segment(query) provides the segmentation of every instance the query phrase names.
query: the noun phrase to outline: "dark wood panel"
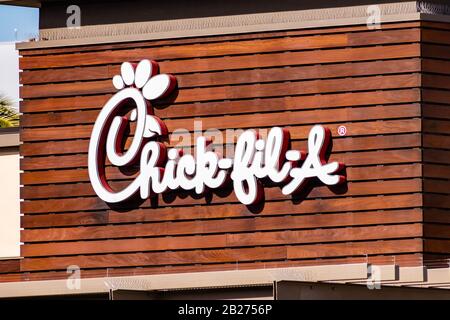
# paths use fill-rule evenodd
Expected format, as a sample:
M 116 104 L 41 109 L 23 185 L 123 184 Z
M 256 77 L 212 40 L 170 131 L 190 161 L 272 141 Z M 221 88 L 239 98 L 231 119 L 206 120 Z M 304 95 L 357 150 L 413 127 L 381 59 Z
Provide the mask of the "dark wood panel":
M 450 98 L 450 91 L 444 90 L 439 90 L 427 88 L 422 90 L 422 98 L 425 103 L 429 102 L 434 103 L 449 104 Z
M 450 44 L 449 37 L 450 39 L 450 32 L 448 31 L 424 28 L 421 31 L 421 41 L 425 43 L 448 44 L 446 45 Z
M 450 224 L 450 211 L 449 209 L 433 208 L 426 208 L 423 213 L 424 221 L 424 222 L 433 223 L 441 223 Z
M 446 164 L 450 165 L 450 151 L 444 150 L 426 149 L 424 150 L 423 151 L 423 162 L 434 163 Z M 447 145 L 448 148 L 450 148 L 450 145 Z M 448 139 L 446 139 L 447 141 L 448 143 Z
M 450 61 L 441 60 L 433 59 L 423 59 L 422 62 L 422 70 L 425 72 L 443 74 L 450 74 Z
M 420 180 L 416 179 L 410 179 L 406 180 L 381 181 L 355 182 L 349 182 L 345 191 L 346 196 L 379 195 L 397 194 L 401 193 L 416 192 L 422 191 L 422 185 Z M 56 199 L 59 197 L 71 197 L 90 196 L 95 195 L 89 184 L 69 184 L 65 185 L 52 185 L 32 188 L 39 190 L 43 188 L 47 192 L 52 192 L 57 196 L 49 195 L 48 198 Z M 342 197 L 344 195 L 330 190 L 324 186 L 319 186 L 310 191 L 306 198 L 308 199 L 319 198 Z M 277 188 L 271 188 L 266 190 L 266 200 L 283 200 L 287 198 L 282 196 Z M 214 203 L 223 203 L 228 200 L 233 201 L 237 199 L 232 196 L 221 200 L 215 200 Z M 176 204 L 175 200 L 170 201 L 163 198 L 161 201 L 161 206 L 171 204 Z M 233 208 L 239 211 L 239 207 L 234 208 L 235 206 L 230 204 L 230 210 Z M 204 204 L 204 201 L 198 199 L 198 204 Z M 166 199 L 172 199 L 173 195 L 171 196 L 167 195 Z M 59 215 L 57 216 L 51 216 L 55 219 L 62 217 Z M 123 185 L 124 183 L 113 184 L 113 186 Z M 228 193 L 232 191 L 225 189 Z M 179 194 L 179 192 L 174 192 L 174 194 Z M 72 194 L 68 193 L 72 190 Z
M 328 207 L 332 207 L 332 202 L 327 199 L 324 203 L 325 211 L 307 212 L 299 212 L 286 210 L 279 212 L 264 213 L 258 218 L 252 217 L 242 218 L 226 210 L 220 215 L 220 209 L 212 218 L 210 208 L 208 218 L 214 220 L 202 220 L 173 222 L 173 220 L 166 222 L 127 224 L 119 224 L 103 226 L 64 227 L 49 229 L 26 229 L 21 232 L 21 241 L 26 243 L 39 242 L 51 242 L 93 239 L 106 239 L 133 238 L 178 235 L 194 235 L 233 232 L 252 232 L 272 230 L 286 230 L 344 226 L 367 225 L 376 223 L 387 224 L 395 222 L 406 223 L 417 220 L 419 213 L 413 209 L 408 211 L 409 216 L 405 218 L 405 214 L 396 215 L 396 211 L 386 211 L 390 214 L 377 214 L 370 218 L 371 212 L 358 214 L 327 214 L 322 216 L 314 215 L 301 215 L 308 213 L 319 213 L 327 212 Z M 381 201 L 377 206 L 372 197 L 367 199 L 359 198 L 355 202 L 355 208 L 350 210 L 361 210 L 358 206 L 367 203 L 370 207 L 363 209 L 384 209 L 389 207 L 389 203 Z M 387 200 L 399 200 L 403 203 L 392 207 L 408 207 L 420 205 L 418 199 L 414 199 L 410 196 L 389 196 Z M 285 202 L 280 204 L 272 204 L 279 207 L 283 204 L 295 210 L 294 205 L 289 205 Z M 191 218 L 195 212 L 186 211 L 185 218 Z M 348 199 L 336 199 L 336 203 L 348 203 Z M 277 219 L 272 217 L 268 218 L 265 214 L 284 216 Z M 198 219 L 204 218 L 203 209 L 198 214 Z M 408 205 L 403 202 L 408 198 L 414 201 Z M 229 217 L 239 218 L 218 221 L 217 218 L 231 218 Z M 379 220 L 380 216 L 386 219 L 385 223 Z M 160 210 L 154 209 L 155 214 L 161 214 Z M 302 207 L 302 203 L 296 207 Z M 174 216 L 178 213 L 174 211 Z M 278 222 L 273 224 L 270 222 Z
M 412 148 L 422 146 L 420 134 L 410 134 L 406 135 L 384 136 L 338 138 L 333 141 L 333 155 L 342 152 L 371 150 L 377 150 L 403 148 Z M 80 168 L 87 167 L 87 157 L 86 150 L 82 150 L 85 152 L 80 152 L 75 155 L 63 155 L 57 156 L 53 155 L 44 157 L 27 157 L 20 160 L 20 168 L 25 171 L 42 170 L 68 168 Z M 307 140 L 291 140 L 291 148 L 295 150 L 307 150 Z M 221 145 L 217 145 L 224 154 L 232 154 L 234 148 L 234 144 L 227 144 Z M 177 140 L 171 138 L 170 145 L 178 148 L 182 145 L 177 145 Z M 190 151 L 195 154 L 196 147 L 194 145 Z M 127 140 L 126 147 L 129 147 L 131 140 Z M 353 159 L 350 159 L 349 165 L 352 165 Z M 106 160 L 107 165 L 110 165 L 109 160 Z M 169 144 L 165 144 L 169 147 Z
M 380 61 L 356 62 L 349 64 L 337 64 L 294 66 L 259 69 L 251 69 L 222 72 L 224 71 L 188 74 L 180 74 L 176 75 L 179 88 L 197 87 L 217 85 L 227 85 L 249 83 L 260 83 L 278 81 L 301 80 L 323 78 L 330 78 L 379 74 L 400 73 L 417 72 L 421 70 L 419 58 Z M 26 85 L 21 90 L 21 96 L 32 90 L 36 94 L 42 94 L 37 89 L 45 90 L 46 96 L 65 95 L 70 91 L 79 90 L 83 83 L 89 84 L 93 80 L 111 80 L 113 76 L 120 73 L 120 65 L 108 66 L 91 67 L 64 69 L 47 69 L 31 71 L 25 71 L 21 73 L 21 83 Z M 90 81 L 88 82 L 68 83 L 67 81 Z M 40 84 L 46 82 L 53 83 L 50 85 Z M 106 81 L 104 90 L 108 89 Z M 111 86 L 110 92 L 114 91 Z M 30 85 L 37 83 L 41 85 Z
M 448 254 L 450 251 L 450 241 L 448 240 L 434 239 L 425 239 L 424 242 L 424 252 L 429 253 L 443 253 Z M 447 260 L 449 259 L 444 259 Z
M 92 65 L 112 63 L 120 63 L 124 61 L 135 61 L 146 57 L 156 60 L 166 60 L 175 59 L 198 58 L 242 54 L 252 54 L 260 52 L 268 53 L 271 52 L 280 52 L 288 50 L 308 50 L 322 48 L 345 47 L 349 45 L 348 34 L 333 35 L 297 37 L 293 38 L 287 37 L 269 39 L 236 41 L 230 42 L 215 43 L 193 44 L 178 46 L 168 46 L 148 48 L 140 48 L 102 51 L 82 53 L 74 53 L 54 55 L 48 55 L 45 60 L 38 57 L 23 57 L 20 61 L 20 68 L 24 70 L 27 69 L 34 69 Z M 415 38 L 406 34 L 406 37 L 413 40 L 408 42 L 417 41 L 417 32 Z
M 257 55 L 232 57 L 221 57 L 205 59 L 199 59 L 176 61 L 162 61 L 159 63 L 161 72 L 174 74 L 213 71 L 229 71 L 241 69 L 256 68 L 265 68 L 281 66 L 290 66 L 327 63 L 338 63 L 390 59 L 414 58 L 419 56 L 419 46 L 414 44 L 398 45 L 368 48 L 362 48 L 340 49 L 321 51 L 291 52 Z M 186 69 L 186 65 L 192 66 Z
M 175 102 L 189 102 L 233 99 L 245 99 L 249 98 L 317 94 L 344 92 L 349 90 L 349 86 L 354 91 L 376 90 L 400 88 L 410 88 L 419 87 L 420 82 L 420 78 L 419 74 L 408 74 L 404 75 L 393 75 L 380 77 L 376 76 L 356 78 L 318 80 L 290 82 L 288 86 L 284 83 L 257 84 L 237 86 L 231 86 L 191 89 L 181 90 Z M 85 96 L 76 98 L 76 102 L 80 109 L 84 109 L 84 101 L 88 105 L 92 105 L 93 101 L 97 101 L 96 108 L 101 107 L 107 100 L 110 96 Z M 45 102 L 40 100 L 30 100 L 27 107 L 31 104 L 48 103 L 58 110 L 58 104 L 64 104 L 68 98 L 51 98 Z M 179 107 L 177 104 L 170 107 L 175 108 Z
M 20 87 L 20 96 L 26 99 L 48 97 L 70 96 L 83 95 L 103 94 L 110 93 L 114 93 L 118 90 L 114 88 L 111 80 L 101 80 L 97 81 L 91 81 L 75 82 L 59 84 L 37 85 L 28 85 Z
M 395 89 L 405 88 L 418 87 L 420 78 L 418 74 L 408 74 L 404 75 L 388 75 L 381 77 L 359 77 L 355 79 L 332 79 L 290 82 L 288 86 L 284 83 L 262 84 L 255 84 L 238 86 L 234 86 L 188 89 L 180 90 L 175 102 L 207 101 L 211 100 L 234 99 L 261 97 L 270 97 L 282 95 L 284 96 L 306 94 L 345 92 L 351 87 L 352 91 L 361 91 L 375 89 L 379 90 L 397 88 Z
M 164 46 L 171 45 L 175 46 L 185 44 L 192 44 L 228 41 L 235 41 L 253 39 L 259 39 L 279 37 L 314 35 L 336 34 L 354 32 L 367 32 L 367 26 L 343 26 L 331 28 L 323 28 L 303 29 L 262 32 L 257 32 L 241 34 L 219 35 L 170 39 L 162 39 L 146 41 L 135 41 L 115 43 L 76 46 L 33 49 L 22 49 L 20 54 L 24 56 L 37 55 L 45 55 L 67 53 L 80 52 L 97 51 L 130 48 Z M 411 22 L 405 22 L 383 23 L 383 30 L 372 30 L 373 33 L 381 32 L 385 30 L 415 28 L 422 27 L 425 22 L 413 21 Z M 433 24 L 432 28 L 443 28 Z
M 324 215 L 287 215 L 271 217 L 252 217 L 220 220 L 219 224 L 217 220 L 207 220 L 183 221 L 174 223 L 168 222 L 162 222 L 147 224 L 118 225 L 106 227 L 87 227 L 86 231 L 78 228 L 36 229 L 27 230 L 22 234 L 24 242 L 63 241 L 85 239 L 106 239 L 114 237 L 121 238 L 128 238 L 129 234 L 136 232 L 136 237 L 150 237 L 169 235 L 184 235 L 219 234 L 233 232 L 255 232 L 275 230 L 285 230 L 340 227 L 358 226 L 382 224 L 386 225 L 398 223 L 417 223 L 421 221 L 421 212 L 417 209 L 409 209 L 407 210 L 393 210 L 376 212 L 344 213 L 328 213 Z M 33 235 L 39 235 L 38 239 L 34 240 Z
M 417 177 L 421 175 L 421 168 L 420 164 L 403 164 L 399 165 L 390 165 L 378 166 L 347 168 L 347 173 L 348 181 L 369 180 L 385 179 L 406 178 Z M 46 184 L 81 182 L 89 182 L 87 169 L 81 169 L 79 170 L 68 170 L 60 171 L 56 174 L 43 180 L 42 176 L 42 172 L 37 175 L 31 177 L 39 183 Z M 113 181 L 123 177 L 113 177 L 111 170 L 107 170 L 109 180 Z M 31 182 L 27 182 L 26 184 L 31 185 L 36 184 L 36 182 L 32 180 Z
M 445 224 L 432 224 L 428 223 L 423 225 L 423 228 L 424 236 L 428 238 L 428 237 L 445 239 L 449 239 L 450 237 L 450 226 Z
M 355 121 L 379 119 L 412 118 L 420 116 L 420 104 L 410 104 L 404 105 L 352 108 L 348 108 L 328 110 L 317 110 L 313 111 L 309 110 L 299 111 L 259 114 L 257 118 L 253 115 L 232 115 L 225 117 L 212 117 L 193 119 L 188 119 L 166 120 L 165 123 L 170 133 L 181 128 L 185 130 L 194 131 L 195 121 L 201 121 L 203 128 L 227 129 L 271 127 L 275 125 L 284 126 L 289 126 L 302 124 L 305 125 L 313 123 L 320 119 L 320 123 L 335 123 L 339 121 Z M 60 127 L 28 128 L 21 129 L 21 141 L 63 140 L 89 138 L 91 135 L 93 125 L 89 124 L 85 125 L 68 126 Z M 292 139 L 297 139 L 297 133 L 304 127 L 294 127 L 290 130 Z M 133 132 L 134 123 L 130 126 Z
M 377 61 L 347 64 L 306 66 L 297 67 L 243 70 L 239 71 L 204 73 L 203 74 L 177 75 L 177 81 L 180 89 L 192 87 L 227 85 L 273 82 L 280 81 L 294 81 L 303 80 L 348 77 L 402 73 L 420 72 L 420 59 L 409 59 L 407 60 Z M 20 96 L 25 99 L 30 98 L 69 96 L 85 94 L 89 94 L 114 93 L 116 90 L 113 85 L 111 80 L 113 76 L 120 73 L 120 66 L 107 68 L 107 73 L 103 76 L 91 79 L 96 81 L 71 82 L 67 83 L 55 83 L 40 85 L 26 85 L 20 88 Z M 61 74 L 68 74 L 75 78 L 78 73 L 85 77 L 84 70 L 80 68 L 72 70 L 62 70 Z M 53 70 L 49 69 L 45 72 L 51 73 L 57 80 L 58 74 Z
M 6 273 L 4 274 L 0 273 L 0 282 L 2 283 L 13 282 L 17 282 L 26 280 L 22 273 Z
M 194 104 L 180 104 L 175 107 L 155 110 L 155 114 L 163 119 L 170 118 L 185 118 L 193 115 L 200 116 L 208 116 L 224 114 L 243 114 L 276 110 L 309 110 L 318 108 L 323 109 L 341 107 L 398 104 L 412 103 L 420 100 L 419 93 L 419 89 L 409 89 L 403 90 L 394 90 L 332 94 L 316 96 L 301 96 L 281 98 L 267 98 L 251 100 L 201 103 L 200 105 Z M 84 122 L 94 122 L 99 112 L 102 105 L 98 105 L 98 108 L 94 110 L 83 110 L 69 111 L 57 109 L 48 113 L 25 113 L 21 118 L 21 127 L 29 127 L 46 126 L 50 123 L 54 126 L 76 124 L 80 124 Z M 430 108 L 429 114 L 434 114 L 435 108 Z
M 198 116 L 205 115 L 240 114 L 269 111 L 276 109 L 279 110 L 298 110 L 300 105 L 302 109 L 308 109 L 338 107 L 364 105 L 383 104 L 417 102 L 420 101 L 420 88 L 403 90 L 401 89 L 394 90 L 363 92 L 339 93 L 322 95 L 304 96 L 296 96 L 242 100 L 208 102 L 196 103 L 176 104 L 176 107 L 168 108 L 160 108 L 156 106 L 155 114 L 162 118 L 172 118 L 189 117 L 194 114 Z M 75 110 L 79 112 L 85 112 L 89 109 L 94 109 L 99 110 L 111 95 L 106 96 L 91 96 L 90 99 L 69 98 L 40 99 L 38 104 L 35 100 L 24 100 L 21 104 L 21 111 L 25 113 L 46 112 L 46 111 L 55 112 L 55 116 L 58 117 L 60 111 Z
M 25 257 L 50 256 L 130 252 L 139 252 L 196 249 L 247 247 L 274 245 L 339 242 L 346 241 L 377 240 L 422 237 L 422 223 L 384 226 L 373 226 L 319 229 L 309 230 L 295 230 L 297 226 L 288 224 L 284 226 L 289 231 L 278 231 L 260 232 L 256 229 L 249 233 L 217 234 L 201 236 L 190 236 L 129 239 L 123 240 L 80 241 L 73 243 L 61 243 L 27 244 L 21 247 L 21 255 Z
M 345 62 L 364 61 L 380 59 L 394 59 L 416 57 L 420 55 L 420 44 L 402 44 L 400 45 L 391 45 L 371 47 L 355 48 L 349 48 L 330 50 L 276 53 L 269 55 L 262 54 L 256 55 L 203 59 L 199 59 L 178 61 L 164 61 L 160 62 L 160 67 L 163 72 L 168 72 L 181 73 L 223 70 L 224 66 L 229 70 L 249 68 L 289 65 L 295 65 L 299 63 L 310 64 Z
M 281 229 L 285 228 L 285 222 L 297 223 L 305 228 L 312 228 L 317 225 L 322 223 L 326 226 L 336 226 L 341 225 L 335 223 L 342 223 L 342 225 L 363 225 L 417 222 L 422 221 L 422 210 L 418 208 L 414 209 L 400 209 L 381 211 L 369 211 L 349 213 L 329 213 L 326 215 L 315 215 L 267 216 L 260 220 L 258 215 L 254 217 L 240 217 L 236 219 L 224 220 L 220 224 L 214 223 L 213 227 L 222 228 L 232 225 L 235 231 L 246 230 L 248 219 L 251 219 L 253 227 L 260 230 L 271 229 Z M 118 212 L 111 210 L 69 213 L 30 215 L 26 214 L 21 217 L 22 227 L 28 229 L 37 228 L 99 225 L 112 224 L 152 222 L 171 221 L 176 221 L 180 219 L 187 221 L 191 218 L 195 219 L 197 217 L 191 216 L 172 215 L 171 209 L 167 208 L 164 210 L 157 210 L 149 209 L 135 210 L 130 213 Z M 205 219 L 197 223 L 200 224 L 204 223 L 210 225 Z M 230 204 L 230 211 L 238 205 Z M 201 206 L 198 210 L 202 211 Z M 177 212 L 176 208 L 173 213 Z M 239 229 L 241 225 L 243 229 Z
M 348 137 L 360 136 L 365 138 L 371 135 L 378 135 L 405 133 L 413 133 L 420 132 L 421 128 L 421 120 L 417 118 L 418 119 L 394 120 L 390 120 L 356 123 L 358 122 L 349 123 L 329 124 L 325 125 L 334 133 L 340 125 L 346 125 L 347 128 L 352 128 L 347 133 Z M 20 154 L 24 156 L 52 155 L 76 153 L 87 153 L 89 141 L 88 139 L 76 139 L 78 140 L 43 142 L 37 142 L 22 144 L 20 147 Z M 307 130 L 303 130 L 303 137 L 300 132 L 296 137 L 292 137 L 293 127 L 290 127 L 292 141 L 307 138 Z
M 12 273 L 19 272 L 20 270 L 20 259 L 10 259 L 6 260 L 0 260 L 0 274 L 7 273 Z
M 423 143 L 424 147 L 431 148 L 446 149 L 450 149 L 450 136 L 433 134 L 423 134 Z
M 409 194 L 407 195 L 389 195 L 381 197 L 367 196 L 369 197 L 324 199 L 288 200 L 272 202 L 267 201 L 257 212 L 262 215 L 264 214 L 271 215 L 301 213 L 333 212 L 343 211 L 385 209 L 390 209 L 421 206 L 422 200 L 417 194 Z M 208 204 L 200 207 L 201 202 L 199 199 L 185 198 L 179 198 L 175 199 L 176 203 L 171 203 L 172 207 L 171 214 L 174 218 L 179 215 L 187 219 L 193 216 L 199 219 L 203 217 L 217 217 L 217 218 L 238 216 L 247 214 L 254 215 L 255 210 L 241 205 L 237 210 L 232 212 L 227 210 L 229 203 L 238 203 L 233 199 L 234 195 L 230 194 L 224 203 L 223 198 L 214 199 L 214 205 Z M 74 212 L 82 210 L 105 210 L 109 209 L 108 205 L 97 198 L 72 198 L 74 199 L 57 200 L 39 201 L 26 202 L 22 207 L 23 214 L 30 214 L 54 212 Z M 160 211 L 167 214 L 168 209 L 161 204 L 158 208 L 154 208 L 155 216 Z M 148 203 L 144 203 L 140 208 L 147 208 L 152 207 Z M 199 206 L 187 208 L 185 206 L 190 204 Z M 395 201 L 395 203 L 389 203 L 389 201 Z
M 450 152 L 442 149 L 450 149 L 450 140 L 448 126 L 450 115 L 449 109 L 448 76 L 441 76 L 434 74 L 429 74 L 424 77 L 424 86 L 434 88 L 444 89 L 442 90 L 427 90 L 424 95 L 425 101 L 438 102 L 446 105 L 433 105 L 427 104 L 423 106 L 424 111 L 423 130 L 434 134 L 424 134 L 423 142 L 426 148 L 439 148 L 437 149 L 424 149 L 424 163 L 437 163 L 435 164 L 424 164 L 424 175 L 433 179 L 424 179 L 424 220 L 433 224 L 424 224 L 424 250 L 426 253 L 441 254 L 446 254 L 450 253 L 448 240 L 441 240 L 449 238 L 450 230 L 450 222 L 448 218 L 448 211 L 450 208 L 449 184 L 450 178 L 450 161 L 449 160 Z M 434 40 L 437 42 L 447 43 L 443 36 L 449 32 L 440 32 Z M 428 259 L 432 259 L 431 265 L 436 266 L 436 261 L 442 260 L 443 256 L 436 256 L 432 257 L 428 254 Z M 446 73 L 447 61 L 441 61 L 443 71 L 438 73 Z M 427 66 L 431 72 L 435 71 L 435 66 Z M 443 48 L 440 52 L 443 56 L 447 51 Z
M 400 30 L 386 30 L 382 32 L 353 33 L 315 36 L 289 37 L 267 39 L 235 41 L 234 42 L 212 43 L 194 44 L 179 46 L 165 46 L 161 47 L 128 49 L 70 54 L 63 54 L 48 56 L 44 60 L 39 57 L 24 56 L 20 61 L 21 70 L 59 67 L 93 65 L 99 64 L 99 60 L 103 63 L 119 63 L 127 60 L 132 61 L 148 57 L 155 60 L 180 59 L 230 55 L 238 55 L 262 52 L 266 53 L 296 50 L 308 50 L 320 48 L 329 48 L 373 45 L 416 42 L 420 41 L 420 32 L 418 28 Z
M 308 124 L 313 123 L 315 119 L 320 119 L 320 123 L 344 121 L 355 121 L 381 119 L 404 118 L 412 118 L 420 116 L 421 110 L 419 103 L 412 104 L 404 104 L 384 106 L 377 106 L 353 108 L 339 108 L 315 110 L 299 110 L 288 113 L 282 112 L 260 113 L 256 119 L 254 114 L 250 114 L 230 115 L 226 117 L 215 117 L 172 119 L 164 120 L 170 134 L 181 128 L 193 132 L 195 128 L 195 121 L 201 121 L 202 128 L 214 129 L 228 129 L 268 127 L 272 125 L 285 125 Z M 46 135 L 47 139 L 52 140 L 50 136 L 54 130 L 56 135 L 64 139 L 76 138 L 77 139 L 90 137 L 90 135 L 83 135 L 82 132 L 92 130 L 92 126 L 87 126 L 87 124 L 92 124 L 95 120 L 90 114 L 80 113 L 77 118 L 84 125 L 59 127 L 47 126 L 53 116 L 49 114 L 46 128 L 23 128 L 21 137 L 22 141 L 33 141 L 28 136 L 34 136 L 37 141 L 39 134 Z M 78 134 L 74 133 L 70 135 L 73 128 L 81 130 Z M 179 145 L 176 135 L 172 135 L 172 139 Z M 131 125 L 131 132 L 133 135 L 135 126 L 133 122 Z M 64 136 L 59 133 L 66 132 Z M 274 116 L 278 121 L 273 121 Z M 84 117 L 86 114 L 88 118 Z
M 412 163 L 421 161 L 421 150 L 416 148 L 414 149 L 391 150 L 379 151 L 367 151 L 358 153 L 356 157 L 354 153 L 345 153 L 333 154 L 331 160 L 342 162 L 346 165 L 349 171 L 349 181 L 354 180 L 350 172 L 355 172 L 352 166 L 385 165 L 389 164 Z M 34 171 L 24 172 L 21 176 L 21 183 L 24 185 L 57 183 L 72 182 L 78 182 L 89 181 L 88 176 L 87 169 L 80 168 L 75 170 L 67 169 L 43 171 Z M 138 175 L 137 174 L 129 175 L 123 174 L 118 167 L 107 167 L 106 172 L 106 177 L 110 180 L 130 180 Z
M 424 164 L 423 167 L 423 175 L 426 179 L 427 178 L 450 179 L 450 166 L 435 164 Z
M 172 265 L 191 263 L 218 263 L 242 261 L 282 260 L 286 259 L 286 247 L 282 246 L 275 247 L 268 247 L 217 250 L 203 250 L 172 252 L 163 252 L 141 253 L 114 255 L 100 255 L 65 257 L 39 258 L 27 258 L 22 260 L 21 267 L 22 271 L 66 269 L 68 265 L 76 264 L 82 268 L 114 267 L 127 266 L 152 265 Z
M 445 59 L 447 60 L 450 59 L 450 52 L 449 47 L 445 45 L 431 44 L 424 43 L 421 45 L 422 49 L 422 57 L 426 58 Z
M 450 89 L 450 83 L 449 85 L 450 76 L 446 75 L 428 74 L 423 74 L 422 77 L 422 86 L 425 88 L 447 89 L 446 90 Z
M 425 119 L 422 121 L 423 125 L 423 132 L 426 133 L 446 134 L 450 134 L 450 121 L 432 119 L 434 120 Z
M 83 268 L 134 266 L 157 265 L 173 265 L 191 263 L 206 263 L 266 260 L 303 259 L 307 258 L 330 257 L 348 256 L 401 253 L 411 253 L 423 251 L 422 239 L 407 239 L 403 240 L 394 240 L 329 244 L 298 245 L 285 247 L 281 246 L 235 249 L 170 252 L 140 253 L 108 255 L 95 255 L 68 257 L 34 258 L 24 258 L 21 265 L 21 271 L 66 269 L 68 265 L 76 264 Z
M 55 111 L 74 110 L 97 109 L 105 104 L 112 95 L 108 95 L 92 96 L 87 97 L 79 96 L 81 97 L 59 98 L 37 99 L 29 100 L 25 100 L 21 102 L 21 108 L 23 113 L 32 112 L 39 112 L 46 111 L 50 112 Z
M 423 117 L 428 118 L 443 119 L 450 120 L 450 99 L 449 101 L 449 105 L 438 105 L 428 104 L 426 103 L 422 105 L 422 109 Z
M 294 246 L 288 247 L 287 252 L 288 259 L 317 258 L 322 256 L 326 257 L 331 256 L 335 256 L 339 254 L 351 256 L 362 255 L 380 254 L 382 252 L 386 254 L 397 253 L 405 253 L 420 252 L 423 250 L 422 239 L 404 239 L 406 240 L 389 241 L 363 242 L 357 242 L 336 244 L 320 245 L 315 245 L 308 247 Z
M 443 208 L 447 209 L 450 208 L 450 196 L 447 194 L 424 194 L 423 200 L 424 202 L 424 206 L 429 207 L 439 208 Z M 447 176 L 448 179 L 450 176 Z
M 120 65 L 103 65 L 99 66 L 78 67 L 57 69 L 47 69 L 25 70 L 19 74 L 19 83 L 24 85 L 37 84 L 54 83 L 74 81 L 84 81 L 95 80 L 112 79 L 112 77 L 120 72 Z
M 445 22 L 431 21 L 420 21 L 420 26 L 421 24 L 422 29 L 429 29 L 446 30 L 450 30 L 450 28 L 449 24 Z

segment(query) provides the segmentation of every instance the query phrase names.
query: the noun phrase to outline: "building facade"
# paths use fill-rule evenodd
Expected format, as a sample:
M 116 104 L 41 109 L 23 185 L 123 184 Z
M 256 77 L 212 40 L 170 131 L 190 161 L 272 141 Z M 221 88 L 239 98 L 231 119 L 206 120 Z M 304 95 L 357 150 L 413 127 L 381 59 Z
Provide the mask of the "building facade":
M 313 8 L 287 1 L 242 5 L 232 10 L 200 3 L 195 10 L 178 1 L 155 5 L 142 1 L 81 2 L 70 9 L 65 1 L 41 1 L 41 40 L 18 44 L 20 56 L 21 106 L 20 152 L 21 186 L 21 259 L 0 260 L 0 297 L 62 296 L 166 299 L 181 298 L 367 298 L 413 297 L 448 298 L 450 242 L 450 139 L 450 93 L 449 7 L 445 3 L 421 1 L 389 2 L 351 1 L 347 3 L 317 2 Z M 200 154 L 199 137 L 210 137 L 214 151 L 189 158 L 188 153 Z M 232 159 L 234 167 L 227 167 L 221 158 Z M 258 155 L 262 157 L 259 168 L 252 169 Z M 167 178 L 165 187 L 154 181 Z

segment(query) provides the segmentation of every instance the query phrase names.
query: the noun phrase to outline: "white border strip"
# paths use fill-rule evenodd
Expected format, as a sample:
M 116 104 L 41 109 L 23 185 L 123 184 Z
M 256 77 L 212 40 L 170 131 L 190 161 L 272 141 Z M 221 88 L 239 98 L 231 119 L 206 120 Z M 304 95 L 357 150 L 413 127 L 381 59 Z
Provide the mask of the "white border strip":
M 297 281 L 307 281 L 311 282 L 337 280 L 362 280 L 367 278 L 367 263 L 350 264 L 281 268 L 240 270 L 170 274 L 101 278 L 81 279 L 79 289 L 69 289 L 68 282 L 73 283 L 73 279 L 65 280 L 29 281 L 0 283 L 0 297 L 19 297 L 34 296 L 103 293 L 107 292 L 111 289 L 146 290 L 209 288 L 261 285 L 269 285 L 276 281 L 286 280 Z

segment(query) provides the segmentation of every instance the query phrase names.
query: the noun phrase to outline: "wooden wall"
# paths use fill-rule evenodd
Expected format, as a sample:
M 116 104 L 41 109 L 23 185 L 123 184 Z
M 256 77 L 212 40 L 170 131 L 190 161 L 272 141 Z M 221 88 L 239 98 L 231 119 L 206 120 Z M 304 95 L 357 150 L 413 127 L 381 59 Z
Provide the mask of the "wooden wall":
M 22 112 L 21 151 L 22 187 L 22 248 L 21 273 L 11 274 L 11 270 L 1 268 L 0 280 L 65 278 L 67 265 L 80 265 L 84 276 L 163 273 L 269 267 L 348 262 L 394 262 L 405 265 L 418 263 L 424 251 L 434 252 L 440 244 L 422 239 L 437 224 L 423 224 L 422 206 L 437 197 L 448 204 L 440 189 L 423 197 L 422 190 L 441 184 L 446 187 L 449 180 L 441 180 L 441 170 L 448 172 L 446 153 L 439 144 L 444 142 L 449 113 L 438 99 L 449 100 L 441 86 L 449 86 L 447 82 L 421 74 L 421 68 L 441 68 L 440 55 L 448 57 L 449 50 L 435 43 L 437 39 L 448 42 L 447 31 L 434 28 L 421 29 L 421 22 L 383 24 L 382 30 L 369 30 L 364 26 L 340 27 L 104 45 L 26 50 L 20 52 Z M 268 128 L 282 125 L 290 130 L 294 147 L 305 149 L 307 133 L 314 124 L 323 124 L 331 129 L 333 136 L 332 160 L 345 161 L 348 181 L 347 190 L 332 190 L 324 186 L 317 186 L 303 199 L 284 198 L 278 188 L 266 188 L 266 201 L 260 213 L 254 213 L 238 202 L 229 188 L 207 200 L 182 193 L 160 197 L 157 206 L 148 201 L 130 210 L 113 210 L 92 193 L 87 172 L 87 150 L 92 127 L 100 108 L 114 92 L 111 79 L 123 61 L 138 61 L 144 58 L 158 60 L 162 72 L 176 75 L 179 85 L 179 94 L 173 105 L 155 110 L 171 131 L 180 127 L 193 130 L 193 119 L 202 119 L 204 128 Z M 115 168 L 108 168 L 108 175 L 119 187 L 131 179 Z M 422 164 L 422 157 L 434 157 L 438 153 L 442 162 Z M 347 125 L 347 137 L 337 136 L 337 127 Z M 422 149 L 422 110 L 427 133 L 423 138 L 426 149 Z M 428 218 L 445 215 L 433 209 Z M 421 35 L 430 42 L 421 47 Z M 437 88 L 421 89 L 422 82 L 428 86 Z M 441 117 L 438 123 L 430 118 Z M 428 179 L 422 179 L 423 170 Z
M 450 118 L 450 24 L 438 23 L 424 23 L 422 32 L 423 52 L 423 62 L 422 97 L 423 103 L 422 107 L 423 117 L 423 149 L 424 199 L 424 250 L 426 259 L 429 260 L 429 264 L 442 264 L 442 259 L 450 258 Z

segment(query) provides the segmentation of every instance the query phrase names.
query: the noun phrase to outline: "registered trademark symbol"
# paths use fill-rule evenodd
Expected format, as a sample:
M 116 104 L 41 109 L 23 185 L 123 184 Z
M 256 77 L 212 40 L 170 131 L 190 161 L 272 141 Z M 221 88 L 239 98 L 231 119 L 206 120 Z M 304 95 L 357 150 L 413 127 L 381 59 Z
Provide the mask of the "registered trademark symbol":
M 337 131 L 340 136 L 345 136 L 347 132 L 347 130 L 346 126 L 340 125 L 342 126 L 339 126 Z

